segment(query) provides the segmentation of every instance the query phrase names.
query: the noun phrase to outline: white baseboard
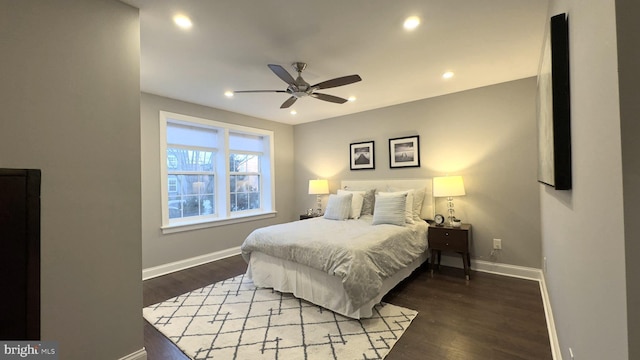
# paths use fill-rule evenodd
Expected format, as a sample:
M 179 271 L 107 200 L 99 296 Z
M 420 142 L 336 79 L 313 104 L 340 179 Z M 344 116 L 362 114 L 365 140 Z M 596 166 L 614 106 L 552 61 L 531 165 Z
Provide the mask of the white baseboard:
M 539 281 L 542 273 L 540 269 L 519 266 L 472 259 L 471 262 L 471 269 L 482 272 L 531 280 Z M 455 257 L 446 255 L 442 255 L 441 260 L 441 265 L 458 268 L 463 268 L 463 265 L 461 257 Z
M 146 350 L 143 346 L 143 348 L 138 350 L 135 352 L 125 356 L 119 359 L 120 360 L 147 360 L 147 355 Z
M 540 288 L 548 331 L 552 354 L 554 360 L 562 360 L 562 357 L 549 297 L 543 272 L 541 269 L 518 266 L 507 264 L 490 262 L 481 260 L 471 260 L 471 269 L 482 272 L 531 280 L 538 281 Z M 461 257 L 456 257 L 443 255 L 441 259 L 441 264 L 447 266 L 459 268 L 463 268 Z
M 553 357 L 554 360 L 562 360 L 562 356 L 557 334 L 548 291 L 546 285 L 544 274 L 541 270 L 540 272 L 541 273 L 540 282 L 540 288 L 545 311 L 545 315 L 547 322 L 549 334 L 549 338 Z
M 182 270 L 204 264 L 214 261 L 237 255 L 241 253 L 240 246 L 199 256 L 178 261 L 149 268 L 143 269 L 142 274 L 142 279 L 145 280 L 171 273 L 177 271 Z

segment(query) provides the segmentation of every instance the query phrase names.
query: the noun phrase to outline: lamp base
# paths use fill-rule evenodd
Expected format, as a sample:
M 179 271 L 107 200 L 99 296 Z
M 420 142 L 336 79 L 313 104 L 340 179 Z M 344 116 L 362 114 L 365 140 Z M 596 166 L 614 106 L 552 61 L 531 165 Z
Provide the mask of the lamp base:
M 452 227 L 454 227 L 454 225 L 455 215 L 454 217 L 455 212 L 453 202 L 453 197 L 448 197 L 447 200 L 447 206 L 449 215 L 448 216 L 448 225 Z
M 316 211 L 315 215 L 318 216 L 322 215 L 322 208 L 321 199 L 321 195 L 316 195 L 317 197 Z

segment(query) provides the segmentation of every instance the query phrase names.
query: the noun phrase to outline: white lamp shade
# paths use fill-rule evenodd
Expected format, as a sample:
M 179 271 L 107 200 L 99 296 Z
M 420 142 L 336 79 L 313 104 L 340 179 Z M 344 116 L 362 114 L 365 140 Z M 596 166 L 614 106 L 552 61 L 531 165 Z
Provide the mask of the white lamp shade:
M 445 197 L 460 196 L 465 195 L 465 191 L 463 181 L 461 176 L 447 176 L 443 177 L 433 177 L 433 197 Z
M 309 180 L 308 194 L 313 195 L 320 195 L 329 194 L 328 180 Z

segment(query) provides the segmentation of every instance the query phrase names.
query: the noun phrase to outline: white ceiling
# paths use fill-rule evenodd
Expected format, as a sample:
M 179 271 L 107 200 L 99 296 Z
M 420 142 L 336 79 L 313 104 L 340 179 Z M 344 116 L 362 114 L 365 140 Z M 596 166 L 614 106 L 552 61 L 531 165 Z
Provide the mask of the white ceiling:
M 188 0 L 122 0 L 140 9 L 141 33 L 141 91 L 284 123 L 296 124 L 344 115 L 532 76 L 536 75 L 543 40 L 548 0 Z M 308 97 L 300 99 L 292 107 L 297 114 L 278 108 L 290 95 L 279 93 L 237 94 L 232 98 L 225 97 L 224 92 L 230 90 L 285 89 L 287 85 L 268 69 L 267 64 L 279 64 L 296 76 L 290 64 L 297 61 L 309 63 L 302 77 L 311 84 L 346 75 L 359 74 L 363 80 L 357 83 L 321 91 L 341 97 L 357 96 L 355 103 L 335 104 Z M 179 13 L 189 16 L 194 24 L 190 30 L 182 30 L 173 24 L 172 17 Z M 416 14 L 423 20 L 416 30 L 409 32 L 402 28 L 404 18 Z M 446 71 L 456 72 L 453 78 L 445 80 L 440 76 Z

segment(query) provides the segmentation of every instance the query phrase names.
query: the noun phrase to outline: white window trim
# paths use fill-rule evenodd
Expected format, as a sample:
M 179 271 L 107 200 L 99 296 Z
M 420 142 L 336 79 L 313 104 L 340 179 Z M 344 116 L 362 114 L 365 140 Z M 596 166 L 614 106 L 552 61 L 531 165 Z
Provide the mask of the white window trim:
M 226 225 L 275 217 L 277 213 L 275 200 L 274 137 L 273 131 L 227 123 L 164 111 L 159 111 L 160 135 L 161 189 L 162 222 L 161 231 L 166 234 Z M 223 175 L 218 172 L 218 180 L 224 178 L 224 188 L 216 191 L 216 199 L 225 199 L 226 206 L 222 208 L 216 206 L 216 218 L 181 220 L 170 224 L 168 210 L 168 167 L 166 163 L 167 143 L 167 121 L 186 124 L 194 123 L 223 131 L 224 144 L 218 149 L 225 154 L 225 159 L 229 158 L 230 152 L 237 152 L 229 150 L 229 132 L 244 132 L 250 134 L 263 136 L 269 138 L 268 147 L 261 156 L 270 158 L 268 169 L 261 170 L 261 191 L 264 192 L 260 210 L 239 211 L 231 212 L 228 197 L 230 186 L 228 160 L 224 161 L 225 171 Z M 270 178 L 269 186 L 264 186 L 265 173 Z M 271 207 L 266 210 L 262 205 L 266 199 Z M 222 190 L 224 195 L 220 197 Z

